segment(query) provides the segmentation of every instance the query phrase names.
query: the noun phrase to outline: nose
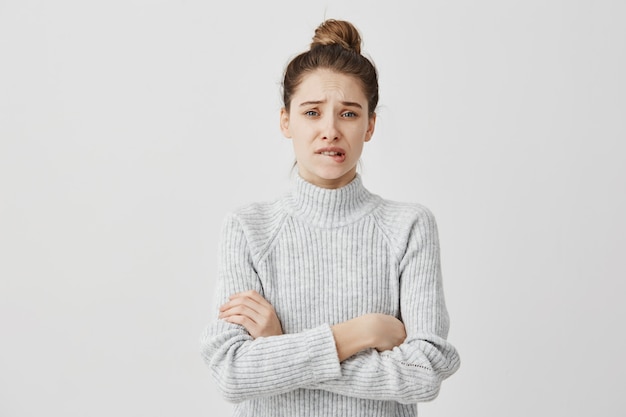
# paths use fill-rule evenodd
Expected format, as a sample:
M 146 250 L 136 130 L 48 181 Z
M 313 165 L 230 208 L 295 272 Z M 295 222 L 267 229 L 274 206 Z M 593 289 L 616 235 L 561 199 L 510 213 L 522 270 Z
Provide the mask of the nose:
M 328 115 L 325 122 L 322 133 L 322 139 L 331 142 L 339 139 L 340 134 L 338 129 L 336 117 L 333 115 Z

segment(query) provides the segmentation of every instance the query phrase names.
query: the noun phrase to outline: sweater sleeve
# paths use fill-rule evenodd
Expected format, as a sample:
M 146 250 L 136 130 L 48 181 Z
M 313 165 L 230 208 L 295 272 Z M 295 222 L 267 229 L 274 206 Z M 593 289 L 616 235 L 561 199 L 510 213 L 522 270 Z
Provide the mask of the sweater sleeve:
M 327 381 L 322 384 L 312 384 L 310 388 L 317 388 L 355 397 L 383 400 L 392 400 L 406 404 L 415 403 L 434 399 L 438 394 L 442 381 L 454 373 L 460 365 L 460 358 L 455 348 L 446 340 L 449 327 L 448 315 L 445 304 L 442 284 L 438 236 L 435 220 L 430 211 L 421 208 L 421 213 L 412 225 L 406 248 L 399 265 L 401 319 L 405 325 L 407 336 L 403 344 L 389 351 L 379 352 L 373 349 L 364 350 L 341 363 L 341 376 L 331 381 Z
M 226 400 L 233 402 L 288 392 L 306 386 L 323 382 L 340 377 L 340 367 L 332 333 L 329 325 L 321 325 L 299 333 L 253 339 L 245 329 L 241 326 L 217 319 L 218 309 L 232 294 L 253 289 L 263 294 L 261 284 L 255 270 L 252 254 L 242 226 L 235 215 L 229 215 L 223 227 L 220 245 L 220 263 L 216 293 L 216 303 L 213 322 L 206 328 L 201 341 L 201 353 L 220 391 Z

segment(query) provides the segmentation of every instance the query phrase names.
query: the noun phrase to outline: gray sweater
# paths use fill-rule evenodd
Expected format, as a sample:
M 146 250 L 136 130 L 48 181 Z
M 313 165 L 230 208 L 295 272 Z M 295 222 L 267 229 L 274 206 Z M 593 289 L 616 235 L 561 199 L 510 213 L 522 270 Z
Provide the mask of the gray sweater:
M 234 416 L 332 416 L 353 417 L 376 416 L 416 416 L 418 402 L 431 400 L 437 396 L 442 381 L 458 369 L 460 362 L 456 349 L 446 341 L 449 325 L 442 286 L 437 228 L 432 214 L 424 206 L 387 201 L 367 191 L 359 174 L 351 183 L 339 189 L 322 189 L 296 176 L 291 193 L 274 202 L 251 204 L 227 216 L 222 232 L 215 318 L 218 308 L 232 293 L 255 289 L 273 305 L 281 322 L 284 335 L 253 339 L 243 327 L 215 319 L 202 337 L 202 354 L 220 391 L 227 400 L 236 403 Z M 408 336 L 402 345 L 388 351 L 364 350 L 340 363 L 330 326 L 367 313 L 382 313 L 401 318 Z

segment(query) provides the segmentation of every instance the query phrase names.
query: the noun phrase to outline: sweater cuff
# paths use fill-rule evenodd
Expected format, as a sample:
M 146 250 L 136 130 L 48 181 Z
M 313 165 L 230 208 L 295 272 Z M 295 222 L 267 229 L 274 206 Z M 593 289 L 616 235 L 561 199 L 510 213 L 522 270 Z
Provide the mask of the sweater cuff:
M 310 360 L 314 383 L 335 379 L 341 377 L 341 368 L 336 348 L 335 340 L 330 327 L 328 324 L 325 324 L 309 330 L 306 334 L 305 341 L 308 347 L 309 356 Z

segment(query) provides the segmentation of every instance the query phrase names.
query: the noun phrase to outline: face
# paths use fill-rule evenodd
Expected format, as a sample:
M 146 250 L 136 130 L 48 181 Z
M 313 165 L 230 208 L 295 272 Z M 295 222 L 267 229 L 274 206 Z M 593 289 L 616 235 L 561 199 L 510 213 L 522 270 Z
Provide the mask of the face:
M 309 182 L 324 188 L 339 188 L 349 183 L 355 177 L 357 164 L 362 152 L 364 143 L 370 140 L 374 131 L 375 115 L 369 116 L 367 100 L 360 83 L 355 77 L 323 69 L 319 69 L 306 75 L 292 96 L 290 109 L 281 109 L 280 125 L 284 136 L 292 140 L 300 176 Z

